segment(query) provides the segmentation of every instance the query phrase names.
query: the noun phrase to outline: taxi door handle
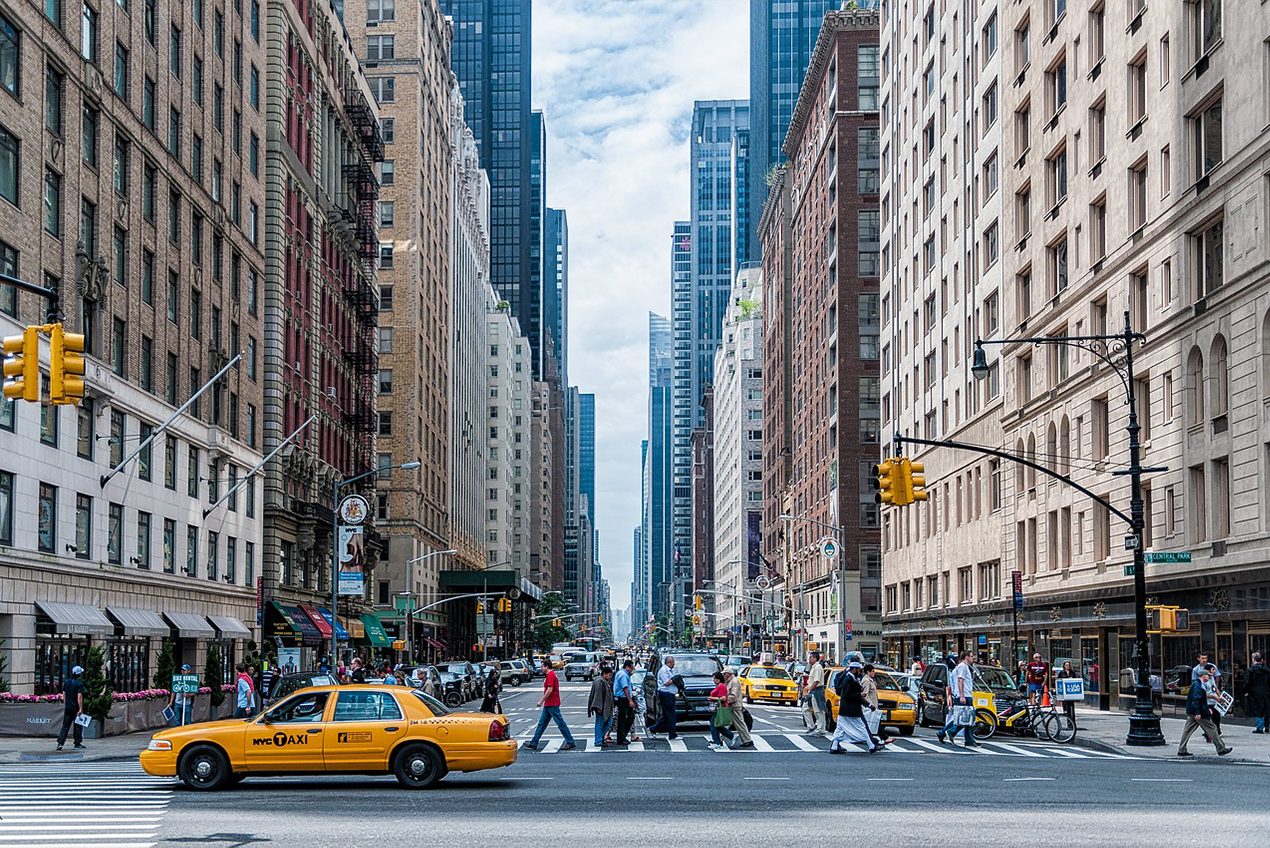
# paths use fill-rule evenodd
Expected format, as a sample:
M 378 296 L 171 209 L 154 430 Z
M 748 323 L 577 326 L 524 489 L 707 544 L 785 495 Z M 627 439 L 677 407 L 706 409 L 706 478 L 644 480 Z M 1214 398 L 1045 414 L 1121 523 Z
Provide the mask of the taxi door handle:
M 314 734 L 322 732 L 322 728 L 311 728 L 306 731 L 309 734 Z
M 389 726 L 384 728 L 385 732 L 390 732 L 388 733 L 397 732 L 400 728 L 396 726 Z

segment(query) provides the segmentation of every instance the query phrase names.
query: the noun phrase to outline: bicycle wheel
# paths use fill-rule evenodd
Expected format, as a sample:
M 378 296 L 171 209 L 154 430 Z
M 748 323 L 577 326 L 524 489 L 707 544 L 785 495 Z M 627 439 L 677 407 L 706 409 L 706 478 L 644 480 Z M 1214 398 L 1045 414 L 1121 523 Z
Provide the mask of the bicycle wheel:
M 987 739 L 994 735 L 998 726 L 997 716 L 989 710 L 985 709 L 977 709 L 975 713 L 975 722 L 973 731 L 974 735 L 977 739 Z
M 1052 714 L 1043 712 L 1035 712 L 1030 717 L 1030 727 L 1034 735 L 1037 739 L 1049 741 L 1051 739 L 1049 730 L 1048 721 Z
M 1064 712 L 1057 712 L 1047 718 L 1044 725 L 1046 734 L 1051 740 L 1063 744 L 1071 742 L 1074 738 L 1077 730 L 1075 721 Z

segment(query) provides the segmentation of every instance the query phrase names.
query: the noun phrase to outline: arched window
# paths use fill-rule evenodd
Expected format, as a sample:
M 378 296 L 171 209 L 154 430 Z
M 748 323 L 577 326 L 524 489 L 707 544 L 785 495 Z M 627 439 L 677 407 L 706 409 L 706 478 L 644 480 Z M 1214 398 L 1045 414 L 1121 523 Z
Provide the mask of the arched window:
M 1071 450 L 1070 443 L 1071 439 L 1070 428 L 1070 423 L 1068 418 L 1065 414 L 1061 419 L 1059 430 L 1059 456 L 1064 467 L 1064 474 L 1071 470 L 1069 467 L 1071 456 Z
M 1034 434 L 1029 434 L 1027 442 L 1027 458 L 1034 463 L 1037 461 L 1036 450 L 1036 440 Z M 1037 476 L 1036 468 L 1030 467 L 1027 470 L 1027 475 L 1028 487 L 1030 490 L 1036 488 Z
M 1214 340 L 1210 350 L 1209 373 L 1209 392 L 1210 396 L 1209 415 L 1216 417 L 1226 415 L 1228 410 L 1228 368 L 1227 345 L 1223 336 L 1217 335 Z
M 1205 417 L 1204 368 L 1203 354 L 1198 347 L 1193 347 L 1187 359 L 1187 382 L 1186 386 L 1187 402 L 1187 424 L 1192 426 L 1202 423 Z

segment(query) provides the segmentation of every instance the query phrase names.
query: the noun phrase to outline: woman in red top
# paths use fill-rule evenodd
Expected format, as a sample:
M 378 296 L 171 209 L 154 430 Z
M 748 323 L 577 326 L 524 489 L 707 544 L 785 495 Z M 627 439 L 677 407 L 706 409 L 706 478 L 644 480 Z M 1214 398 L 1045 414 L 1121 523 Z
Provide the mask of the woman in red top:
M 713 676 L 715 686 L 708 697 L 710 701 L 714 702 L 716 709 L 725 708 L 728 698 L 728 693 L 722 672 L 716 672 Z M 712 750 L 725 747 L 721 737 L 725 735 L 729 742 L 735 737 L 729 725 L 721 728 L 711 721 L 711 734 L 712 740 L 708 746 Z

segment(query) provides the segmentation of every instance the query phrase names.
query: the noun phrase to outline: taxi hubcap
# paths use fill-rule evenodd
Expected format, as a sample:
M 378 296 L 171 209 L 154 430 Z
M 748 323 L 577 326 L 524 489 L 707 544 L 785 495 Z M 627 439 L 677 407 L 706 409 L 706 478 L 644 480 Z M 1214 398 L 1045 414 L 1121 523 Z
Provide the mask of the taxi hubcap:
M 410 766 L 411 775 L 418 777 L 425 775 L 428 771 L 428 764 L 422 757 L 417 757 L 411 759 Z
M 200 759 L 195 764 L 195 774 L 201 779 L 207 779 L 215 770 L 214 764 L 209 759 Z

